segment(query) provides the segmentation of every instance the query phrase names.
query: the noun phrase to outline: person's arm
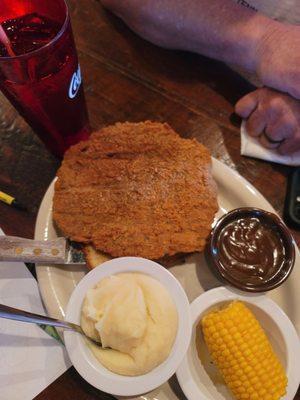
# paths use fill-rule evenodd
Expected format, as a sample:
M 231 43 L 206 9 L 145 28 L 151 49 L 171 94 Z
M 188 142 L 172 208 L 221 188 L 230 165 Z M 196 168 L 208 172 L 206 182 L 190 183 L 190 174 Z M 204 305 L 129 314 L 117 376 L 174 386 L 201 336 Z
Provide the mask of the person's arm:
M 300 99 L 300 27 L 280 23 L 250 9 L 237 4 L 234 0 L 102 0 L 103 5 L 117 14 L 135 31 L 143 37 L 156 44 L 165 47 L 193 51 L 224 62 L 235 64 L 251 72 L 256 72 L 264 84 L 288 93 Z

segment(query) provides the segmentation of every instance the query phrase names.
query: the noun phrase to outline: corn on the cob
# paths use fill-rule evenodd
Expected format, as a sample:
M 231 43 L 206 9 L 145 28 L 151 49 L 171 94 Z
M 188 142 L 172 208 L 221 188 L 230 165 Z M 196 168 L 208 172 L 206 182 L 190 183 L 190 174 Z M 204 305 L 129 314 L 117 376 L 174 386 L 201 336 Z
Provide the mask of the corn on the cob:
M 238 400 L 278 400 L 286 393 L 287 379 L 285 372 L 266 335 L 259 323 L 251 311 L 241 301 L 234 301 L 225 308 L 218 311 L 212 311 L 202 319 L 201 323 L 205 341 L 213 360 L 220 371 L 227 385 Z

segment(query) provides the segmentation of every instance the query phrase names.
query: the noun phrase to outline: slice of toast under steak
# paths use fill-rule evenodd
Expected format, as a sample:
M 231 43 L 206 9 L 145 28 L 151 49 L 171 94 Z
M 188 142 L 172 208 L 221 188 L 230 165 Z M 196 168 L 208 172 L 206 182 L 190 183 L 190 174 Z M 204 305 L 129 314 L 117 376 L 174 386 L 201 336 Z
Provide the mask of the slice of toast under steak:
M 82 248 L 83 252 L 85 256 L 87 266 L 90 270 L 105 262 L 112 259 L 113 258 L 97 250 L 91 245 L 83 245 Z
M 83 245 L 82 248 L 86 259 L 86 263 L 87 267 L 91 270 L 95 268 L 101 264 L 112 259 L 112 257 L 97 250 L 91 245 Z M 185 257 L 188 255 L 181 253 L 171 256 L 165 256 L 156 261 L 165 267 L 168 268 L 185 262 Z

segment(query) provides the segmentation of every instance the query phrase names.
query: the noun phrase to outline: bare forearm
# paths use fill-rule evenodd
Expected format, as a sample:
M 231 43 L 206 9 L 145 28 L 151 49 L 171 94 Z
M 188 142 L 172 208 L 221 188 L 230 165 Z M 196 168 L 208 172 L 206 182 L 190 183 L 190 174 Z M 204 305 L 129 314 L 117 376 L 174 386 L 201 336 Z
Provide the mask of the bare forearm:
M 193 51 L 225 62 L 234 64 L 257 74 L 263 84 L 288 93 L 295 97 L 300 99 L 300 27 L 281 23 L 266 17 L 259 13 L 239 5 L 232 0 L 102 0 L 103 4 L 122 18 L 132 29 L 145 38 L 158 45 L 170 48 Z
M 176 0 L 178 13 L 178 21 L 174 26 L 174 42 L 182 43 L 182 48 L 196 52 L 222 61 L 239 65 L 252 71 L 255 70 L 255 57 L 257 48 L 261 38 L 265 36 L 269 30 L 271 26 L 276 25 L 276 22 L 254 11 L 237 4 L 232 0 Z M 170 20 L 169 30 L 173 27 Z M 160 3 L 170 3 L 164 0 Z M 166 16 L 169 10 L 166 10 Z
M 277 24 L 274 21 L 254 11 L 239 5 L 232 0 L 158 0 L 154 1 L 128 0 L 102 0 L 103 3 L 115 12 L 136 31 L 145 38 L 161 46 L 172 48 L 192 51 L 226 62 L 234 63 L 252 71 L 255 69 L 255 59 L 254 54 L 257 43 L 264 34 L 270 25 Z

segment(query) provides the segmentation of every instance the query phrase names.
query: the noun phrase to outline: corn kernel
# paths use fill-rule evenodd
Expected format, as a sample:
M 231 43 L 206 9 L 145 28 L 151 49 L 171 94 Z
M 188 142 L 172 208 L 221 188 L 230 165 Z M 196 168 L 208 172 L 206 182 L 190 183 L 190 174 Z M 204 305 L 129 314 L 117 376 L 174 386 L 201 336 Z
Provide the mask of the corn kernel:
M 237 388 L 237 393 L 241 394 L 246 392 L 246 388 L 245 390 L 244 385 L 243 387 L 242 385 Z
M 252 386 L 251 386 L 247 389 L 247 393 L 252 397 L 252 396 L 255 392 Z
M 258 393 L 260 397 L 263 397 L 267 392 L 264 388 L 260 388 L 262 389 L 259 389 Z
M 229 357 L 230 356 L 230 352 L 226 347 L 226 349 L 222 351 L 222 355 L 225 357 Z

